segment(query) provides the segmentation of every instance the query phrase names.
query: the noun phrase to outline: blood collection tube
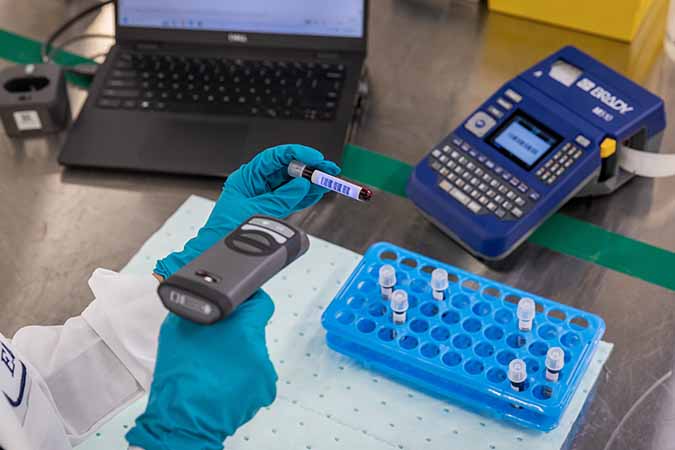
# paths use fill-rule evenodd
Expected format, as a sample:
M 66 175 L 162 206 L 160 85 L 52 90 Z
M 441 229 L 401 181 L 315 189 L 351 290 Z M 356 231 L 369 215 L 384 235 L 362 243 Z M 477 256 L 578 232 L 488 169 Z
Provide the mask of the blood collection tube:
M 314 184 L 318 185 L 342 195 L 361 201 L 369 201 L 372 197 L 373 193 L 369 188 L 357 185 L 314 168 L 311 168 L 299 161 L 293 159 L 288 167 L 288 175 L 295 178 L 301 177 L 309 180 Z
M 400 289 L 394 291 L 391 296 L 392 321 L 396 324 L 400 324 L 405 323 L 406 319 L 406 314 L 409 307 L 408 299 L 408 295 L 406 291 Z
M 525 384 L 527 377 L 527 373 L 526 364 L 524 360 L 520 359 L 514 359 L 509 363 L 508 370 L 508 378 L 511 384 L 511 388 L 517 392 L 522 392 L 525 388 Z
M 441 268 L 437 268 L 432 271 L 431 275 L 431 279 L 430 286 L 431 284 L 433 298 L 442 302 L 445 298 L 445 292 L 449 285 L 448 278 L 448 274 L 446 270 Z
M 391 265 L 387 264 L 380 267 L 379 272 L 379 285 L 380 283 L 382 297 L 386 299 L 390 299 L 394 287 L 396 283 L 396 273 L 395 268 Z
M 518 326 L 520 331 L 531 331 L 536 309 L 535 308 L 535 302 L 531 298 L 523 297 L 519 302 L 517 308 Z
M 559 347 L 553 347 L 548 350 L 545 362 L 546 372 L 545 376 L 548 381 L 555 382 L 559 381 L 560 372 L 564 365 L 564 350 Z

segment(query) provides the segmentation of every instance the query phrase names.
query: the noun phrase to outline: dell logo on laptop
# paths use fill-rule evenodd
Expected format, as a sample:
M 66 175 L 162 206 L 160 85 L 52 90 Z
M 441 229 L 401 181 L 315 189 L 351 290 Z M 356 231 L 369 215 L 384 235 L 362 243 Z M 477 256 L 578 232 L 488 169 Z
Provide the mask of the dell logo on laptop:
M 240 43 L 247 43 L 248 39 L 247 35 L 239 33 L 228 33 L 228 40 L 229 42 Z

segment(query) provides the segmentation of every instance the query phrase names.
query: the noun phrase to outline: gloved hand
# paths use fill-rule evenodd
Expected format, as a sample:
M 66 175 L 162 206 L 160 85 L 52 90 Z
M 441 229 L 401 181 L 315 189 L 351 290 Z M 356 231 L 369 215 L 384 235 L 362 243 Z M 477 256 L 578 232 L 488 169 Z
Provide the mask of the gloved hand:
M 303 178 L 291 178 L 287 173 L 288 164 L 294 159 L 333 175 L 337 175 L 340 171 L 339 167 L 332 162 L 325 160 L 320 152 L 309 147 L 298 145 L 282 145 L 265 150 L 230 175 L 226 181 L 222 192 L 207 222 L 199 231 L 196 237 L 189 241 L 181 252 L 176 252 L 157 262 L 154 272 L 165 279 L 193 260 L 236 228 L 253 214 L 261 214 L 279 218 L 285 218 L 295 212 L 317 203 L 327 191 Z
M 265 341 L 265 327 L 275 309 L 270 297 L 260 289 L 250 299 L 239 306 L 228 318 L 209 326 L 199 325 L 170 313 L 161 327 L 156 365 L 148 405 L 126 437 L 130 445 L 147 450 L 176 450 L 180 449 L 221 450 L 223 441 L 254 416 L 258 409 L 272 403 L 276 395 L 277 375 L 269 358 Z

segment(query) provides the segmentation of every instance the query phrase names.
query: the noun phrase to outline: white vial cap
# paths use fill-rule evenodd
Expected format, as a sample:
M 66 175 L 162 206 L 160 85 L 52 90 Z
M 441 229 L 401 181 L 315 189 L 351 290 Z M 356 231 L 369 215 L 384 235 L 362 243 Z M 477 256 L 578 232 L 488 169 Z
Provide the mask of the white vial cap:
M 521 359 L 514 359 L 509 363 L 508 372 L 508 379 L 513 383 L 520 383 L 524 382 L 527 378 L 527 374 L 526 363 Z
M 395 268 L 391 265 L 386 264 L 379 268 L 379 284 L 383 287 L 389 288 L 394 286 L 396 283 L 396 273 Z
M 528 322 L 534 319 L 536 309 L 535 308 L 535 303 L 533 299 L 527 297 L 523 297 L 519 302 L 517 308 L 517 316 L 519 320 Z
M 408 299 L 408 295 L 406 291 L 400 289 L 394 291 L 391 296 L 391 305 L 392 311 L 398 313 L 402 313 L 407 311 L 409 307 Z
M 558 371 L 562 369 L 564 365 L 564 350 L 559 347 L 552 347 L 547 352 L 545 364 L 546 368 L 552 371 Z
M 306 167 L 306 165 L 297 160 L 293 160 L 289 163 L 288 170 L 288 175 L 294 178 L 297 178 L 302 177 L 303 172 Z
M 443 291 L 447 289 L 449 284 L 448 279 L 448 274 L 446 270 L 441 268 L 437 268 L 432 271 L 431 276 L 431 283 L 430 281 L 431 286 L 434 291 Z

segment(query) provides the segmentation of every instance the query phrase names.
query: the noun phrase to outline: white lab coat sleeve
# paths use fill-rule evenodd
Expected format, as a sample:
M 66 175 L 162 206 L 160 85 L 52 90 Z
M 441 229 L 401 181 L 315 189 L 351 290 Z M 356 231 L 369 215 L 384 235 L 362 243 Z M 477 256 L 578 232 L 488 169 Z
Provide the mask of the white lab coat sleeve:
M 49 390 L 39 373 L 15 347 L 0 333 L 0 447 L 9 450 L 70 450 L 71 446 Z
M 12 343 L 37 371 L 46 384 L 71 445 L 76 445 L 149 389 L 156 356 L 159 327 L 167 314 L 156 292 L 158 281 L 153 277 L 122 274 L 98 268 L 88 282 L 95 298 L 80 316 L 69 319 L 63 326 L 31 326 L 19 330 L 14 337 Z

